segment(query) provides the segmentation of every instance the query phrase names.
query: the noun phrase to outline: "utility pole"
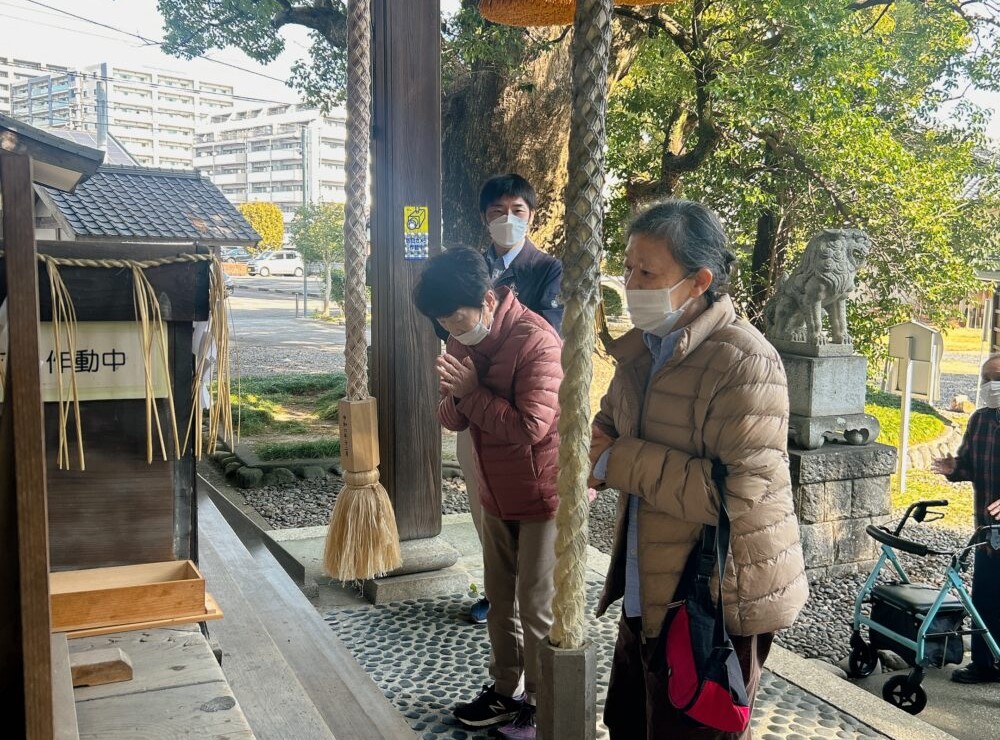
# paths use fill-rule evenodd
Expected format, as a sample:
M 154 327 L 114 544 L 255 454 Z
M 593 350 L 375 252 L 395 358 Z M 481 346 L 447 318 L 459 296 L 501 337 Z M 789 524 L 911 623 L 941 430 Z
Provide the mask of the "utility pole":
M 308 204 L 307 197 L 307 136 L 308 130 L 306 125 L 303 125 L 300 130 L 301 169 L 302 171 L 302 206 L 304 207 Z M 303 256 L 303 319 L 308 316 L 307 310 L 308 300 L 308 271 L 306 262 Z

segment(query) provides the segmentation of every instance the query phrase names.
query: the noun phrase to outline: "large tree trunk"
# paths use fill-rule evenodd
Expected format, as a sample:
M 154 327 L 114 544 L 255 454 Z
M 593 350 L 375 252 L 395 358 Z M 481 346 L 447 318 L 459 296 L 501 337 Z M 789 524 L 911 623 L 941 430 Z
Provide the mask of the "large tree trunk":
M 488 245 L 488 235 L 481 221 L 477 194 L 483 181 L 494 174 L 516 172 L 530 181 L 539 196 L 532 239 L 544 247 L 552 247 L 562 235 L 570 107 L 568 43 L 562 43 L 532 62 L 523 76 L 511 84 L 493 69 L 473 70 L 445 93 L 443 103 L 443 193 L 444 241 L 446 246 L 462 245 L 482 249 Z
M 442 113 L 443 139 L 443 195 L 444 245 L 486 249 L 490 239 L 479 214 L 478 193 L 483 181 L 492 175 L 515 172 L 525 177 L 535 188 L 539 200 L 531 237 L 536 244 L 559 256 L 564 232 L 564 192 L 567 180 L 569 126 L 571 109 L 570 42 L 568 34 L 528 64 L 521 74 L 507 77 L 492 69 L 475 69 L 454 81 L 444 93 Z M 616 24 L 608 82 L 612 86 L 624 76 L 637 51 L 637 41 L 643 30 L 636 23 Z

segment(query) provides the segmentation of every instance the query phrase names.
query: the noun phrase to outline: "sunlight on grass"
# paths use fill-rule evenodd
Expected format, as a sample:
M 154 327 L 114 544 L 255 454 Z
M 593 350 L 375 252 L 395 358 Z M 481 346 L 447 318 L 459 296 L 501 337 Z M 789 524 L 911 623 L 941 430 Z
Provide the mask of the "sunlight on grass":
M 869 389 L 866 395 L 865 411 L 878 419 L 881 426 L 881 430 L 878 442 L 898 448 L 901 431 L 901 396 L 885 393 Z M 934 440 L 945 433 L 948 421 L 926 403 L 914 400 L 911 404 L 909 439 L 909 447 Z
M 944 334 L 945 351 L 957 353 L 979 353 L 981 347 L 982 333 L 982 329 L 958 328 L 950 329 Z
M 949 506 L 939 510 L 945 514 L 945 518 L 937 522 L 938 525 L 955 528 L 968 528 L 974 525 L 973 502 L 973 492 L 971 483 L 949 483 L 944 477 L 925 470 L 908 470 L 907 475 L 907 489 L 905 494 L 899 491 L 898 476 L 892 475 L 891 486 L 892 505 L 894 509 L 902 509 L 917 501 L 924 500 L 944 499 L 949 501 Z

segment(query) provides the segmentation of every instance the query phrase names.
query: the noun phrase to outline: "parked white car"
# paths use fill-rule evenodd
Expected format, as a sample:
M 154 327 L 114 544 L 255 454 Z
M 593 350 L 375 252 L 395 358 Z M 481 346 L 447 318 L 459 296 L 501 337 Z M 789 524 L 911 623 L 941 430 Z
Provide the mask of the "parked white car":
M 304 271 L 304 263 L 299 253 L 293 250 L 282 249 L 280 250 L 262 253 L 247 263 L 249 275 L 258 275 L 262 276 L 277 275 L 301 277 Z

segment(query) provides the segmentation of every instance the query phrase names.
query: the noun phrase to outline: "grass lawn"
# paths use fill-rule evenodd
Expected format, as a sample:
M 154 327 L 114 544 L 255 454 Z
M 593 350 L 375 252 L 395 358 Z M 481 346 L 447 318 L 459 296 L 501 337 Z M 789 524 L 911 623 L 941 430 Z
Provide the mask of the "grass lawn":
M 890 446 L 898 447 L 901 430 L 901 396 L 885 393 L 869 388 L 866 397 L 865 411 L 878 419 L 881 426 L 881 432 L 877 441 Z M 931 406 L 921 401 L 913 400 L 911 404 L 909 443 L 910 447 L 934 440 L 946 432 L 948 421 Z
M 955 353 L 979 353 L 981 347 L 982 329 L 956 328 L 943 332 L 944 336 L 945 351 Z
M 339 456 L 339 432 L 337 424 L 337 405 L 346 393 L 346 378 L 343 373 L 311 373 L 252 377 L 245 377 L 231 387 L 231 400 L 234 422 L 238 422 L 238 432 L 242 439 L 251 443 L 263 460 Z
M 972 526 L 974 521 L 973 508 L 973 492 L 971 483 L 950 483 L 941 476 L 926 470 L 907 470 L 907 489 L 905 494 L 899 491 L 898 476 L 892 475 L 891 490 L 893 509 L 902 509 L 917 501 L 924 500 L 943 499 L 949 501 L 949 505 L 940 511 L 945 514 L 945 518 L 935 523 L 941 526 L 956 528 L 967 528 Z

